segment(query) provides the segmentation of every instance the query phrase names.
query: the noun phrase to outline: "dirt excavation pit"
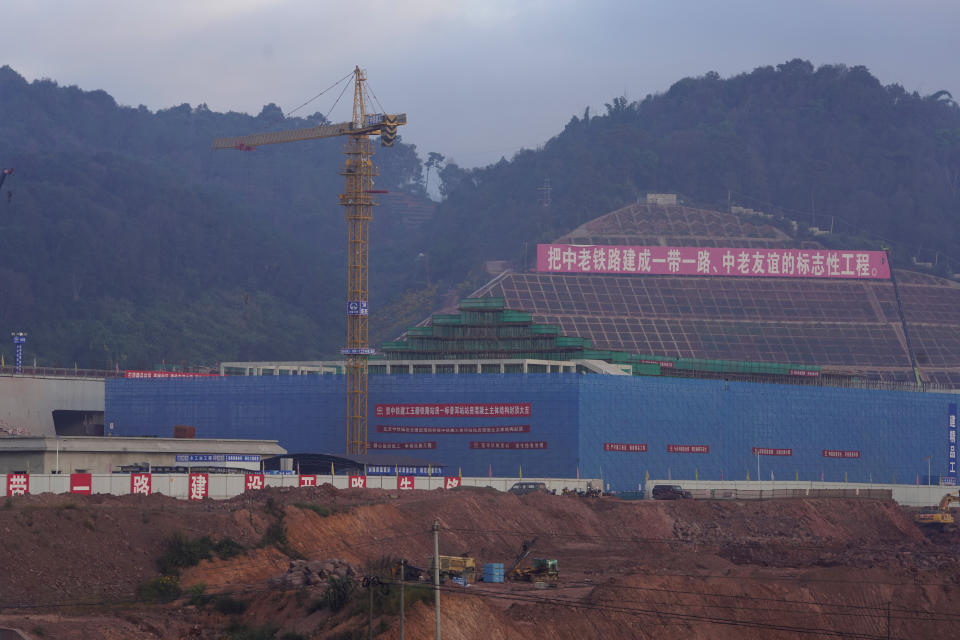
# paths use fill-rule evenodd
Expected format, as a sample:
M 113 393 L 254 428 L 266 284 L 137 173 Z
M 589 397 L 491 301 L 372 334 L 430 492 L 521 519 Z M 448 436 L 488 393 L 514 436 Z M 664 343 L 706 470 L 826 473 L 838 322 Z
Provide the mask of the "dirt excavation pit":
M 477 583 L 464 587 L 448 582 L 440 588 L 443 638 L 678 638 L 731 639 L 821 637 L 905 638 L 953 636 L 960 620 L 960 533 L 956 528 L 922 529 L 913 523 L 913 511 L 887 501 L 844 499 L 793 499 L 753 502 L 687 500 L 663 502 L 533 494 L 517 496 L 486 489 L 418 492 L 322 488 L 268 489 L 224 501 L 184 502 L 160 496 L 25 496 L 6 500 L 0 510 L 0 561 L 6 573 L 0 584 L 0 627 L 19 628 L 34 638 L 365 638 L 370 592 L 363 587 L 364 577 L 374 590 L 374 636 L 399 639 L 399 588 L 389 573 L 391 561 L 401 558 L 426 569 L 433 550 L 432 523 L 438 520 L 441 555 L 474 557 L 478 570 L 487 562 L 510 566 L 524 542 L 536 540 L 528 557 L 557 559 L 560 573 L 555 587 L 533 582 Z M 404 589 L 407 638 L 432 637 L 435 623 L 432 587 L 414 584 Z

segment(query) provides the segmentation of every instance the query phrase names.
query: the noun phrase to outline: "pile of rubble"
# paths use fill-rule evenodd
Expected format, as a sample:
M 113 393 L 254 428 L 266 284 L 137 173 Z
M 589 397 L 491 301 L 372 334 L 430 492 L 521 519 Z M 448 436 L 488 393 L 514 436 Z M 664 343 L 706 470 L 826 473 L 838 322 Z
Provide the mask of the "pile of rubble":
M 329 578 L 334 577 L 342 578 L 348 576 L 353 577 L 357 574 L 353 567 L 343 559 L 335 558 L 325 560 L 291 560 L 287 571 L 282 575 L 269 579 L 270 586 L 293 589 L 307 586 L 326 585 Z

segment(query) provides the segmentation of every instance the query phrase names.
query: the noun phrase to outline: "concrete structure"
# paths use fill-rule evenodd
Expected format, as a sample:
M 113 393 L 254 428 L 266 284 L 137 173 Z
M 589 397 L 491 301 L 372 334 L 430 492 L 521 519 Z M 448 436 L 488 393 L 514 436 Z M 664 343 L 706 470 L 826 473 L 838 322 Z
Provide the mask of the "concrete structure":
M 126 437 L 18 437 L 0 438 L 0 473 L 27 472 L 32 474 L 69 473 L 73 472 L 106 473 L 127 465 L 140 465 L 154 467 L 194 467 L 207 466 L 239 468 L 254 470 L 260 469 L 260 460 L 287 453 L 275 440 L 199 439 L 179 438 Z
M 0 435 L 52 436 L 57 435 L 103 435 L 104 391 L 104 378 L 61 377 L 21 375 L 0 375 Z

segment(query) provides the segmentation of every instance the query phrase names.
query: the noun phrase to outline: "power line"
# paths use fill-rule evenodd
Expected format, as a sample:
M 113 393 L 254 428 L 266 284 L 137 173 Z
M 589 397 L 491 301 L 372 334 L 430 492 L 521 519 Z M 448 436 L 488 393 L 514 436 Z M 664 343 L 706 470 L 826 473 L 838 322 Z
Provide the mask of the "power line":
M 883 640 L 886 636 L 879 636 L 865 633 L 844 631 L 819 627 L 806 627 L 757 621 L 746 621 L 687 613 L 667 612 L 656 609 L 647 609 L 623 606 L 603 605 L 592 603 L 580 603 L 562 599 L 523 595 L 514 593 L 510 594 L 496 593 L 476 587 L 465 589 L 441 585 L 440 589 L 450 592 L 458 592 L 467 595 L 526 602 L 581 609 L 620 613 L 636 616 L 653 616 L 669 618 L 691 622 L 698 622 L 731 626 L 790 632 L 794 633 L 834 637 L 855 638 L 866 640 Z
M 823 545 L 807 545 L 786 541 L 714 541 L 706 542 L 673 538 L 648 538 L 632 536 L 626 537 L 621 536 L 597 535 L 574 533 L 550 532 L 498 529 L 479 529 L 450 527 L 443 530 L 451 532 L 479 534 L 506 535 L 523 537 L 538 536 L 583 540 L 587 539 L 599 542 L 623 542 L 635 544 L 689 544 L 707 547 L 755 547 L 760 544 L 821 552 L 831 550 Z M 956 557 L 955 553 L 949 551 L 933 550 L 910 550 L 910 554 Z M 895 553 L 903 552 L 895 550 L 858 546 L 853 549 L 860 552 Z M 850 547 L 843 546 L 836 549 L 838 551 L 847 551 Z

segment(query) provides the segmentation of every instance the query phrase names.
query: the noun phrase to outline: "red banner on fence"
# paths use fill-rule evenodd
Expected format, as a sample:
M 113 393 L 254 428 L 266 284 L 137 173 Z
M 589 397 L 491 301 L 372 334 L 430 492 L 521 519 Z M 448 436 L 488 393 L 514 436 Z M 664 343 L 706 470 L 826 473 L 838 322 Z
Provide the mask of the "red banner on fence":
M 537 251 L 537 271 L 551 273 L 648 274 L 657 275 L 783 277 L 845 279 L 890 279 L 890 271 L 884 251 L 774 249 L 649 246 L 584 246 L 561 244 L 539 244 Z
M 264 474 L 245 474 L 245 491 L 258 490 L 262 490 L 264 487 Z
M 316 475 L 299 475 L 299 487 L 311 486 L 309 487 L 317 486 L 316 479 Z
M 131 494 L 149 495 L 152 490 L 152 479 L 150 473 L 131 473 Z
M 754 447 L 752 449 L 753 455 L 772 456 L 792 456 L 792 448 L 776 448 Z
M 453 477 L 447 476 L 444 479 L 444 489 L 451 489 L 456 488 L 461 486 L 461 478 L 458 476 Z
M 476 404 L 468 403 L 466 404 L 375 404 L 375 417 L 382 417 L 390 416 L 395 417 L 506 417 L 531 416 L 531 403 L 490 403 Z
M 667 446 L 667 451 L 673 453 L 691 453 L 708 454 L 710 449 L 709 445 L 682 445 L 672 444 Z
M 72 473 L 70 476 L 70 492 L 72 493 L 84 495 L 92 495 L 92 473 Z
M 349 478 L 349 488 L 366 488 L 366 476 L 358 476 L 351 475 Z
M 397 490 L 413 490 L 415 486 L 415 476 L 397 476 Z
M 541 450 L 547 448 L 547 441 L 519 442 L 483 441 L 470 441 L 470 449 L 491 449 L 514 450 Z
M 190 500 L 201 500 L 205 498 L 209 495 L 209 475 L 205 473 L 190 473 L 188 480 L 189 484 L 188 489 L 188 496 Z
M 29 474 L 7 474 L 7 496 L 25 495 L 29 493 Z
M 623 452 L 648 452 L 648 445 L 645 443 L 604 443 L 604 451 Z

